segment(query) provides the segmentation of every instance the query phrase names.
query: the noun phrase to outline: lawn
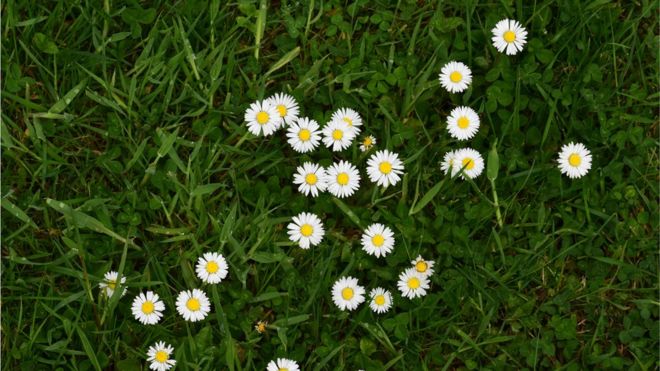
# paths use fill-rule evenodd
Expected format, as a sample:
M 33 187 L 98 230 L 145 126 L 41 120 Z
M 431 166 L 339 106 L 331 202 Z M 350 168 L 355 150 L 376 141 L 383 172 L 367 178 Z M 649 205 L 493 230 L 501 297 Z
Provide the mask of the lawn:
M 9 0 L 2 3 L 2 182 L 2 370 L 147 370 L 147 349 L 160 340 L 172 346 L 177 370 L 264 370 L 269 361 L 282 357 L 296 361 L 302 370 L 472 370 L 603 369 L 654 370 L 660 368 L 660 303 L 658 299 L 659 77 L 658 3 L 650 0 L 628 1 L 586 0 L 320 1 L 139 1 Z M 325 125 L 337 108 L 352 108 L 362 116 L 362 132 L 346 150 L 333 152 L 323 144 L 304 155 L 291 149 L 284 128 L 267 137 L 250 134 L 243 116 L 252 103 L 281 92 L 295 97 L 302 115 Z M 306 160 L 327 167 L 342 159 L 356 165 L 361 175 L 359 191 L 342 199 L 324 191 L 317 197 L 301 195 L 292 177 Z M 354 276 L 367 291 L 383 286 L 393 294 L 393 307 L 384 314 L 373 313 L 368 302 L 344 312 L 332 302 L 332 285 L 343 276 Z M 371 154 L 386 149 L 397 154 L 405 166 L 401 181 L 385 188 L 370 182 L 366 169 Z M 465 180 L 440 170 L 446 152 L 469 147 L 479 152 L 487 164 L 481 176 Z M 403 298 L 396 282 L 419 254 L 435 265 L 425 297 Z M 504 18 L 519 20 L 529 33 L 523 50 L 514 56 L 498 52 L 491 41 L 491 29 Z M 306 250 L 289 240 L 287 225 L 302 211 L 318 215 L 326 231 L 321 243 Z M 572 179 L 560 172 L 557 159 L 563 145 L 580 142 L 592 153 L 592 166 L 585 176 Z M 473 107 L 482 122 L 477 134 L 467 141 L 457 141 L 447 132 L 447 117 L 456 106 Z M 175 310 L 179 292 L 198 288 L 208 295 L 212 311 L 199 322 L 188 322 Z M 161 320 L 156 325 L 142 325 L 130 312 L 134 297 L 148 290 L 158 294 L 166 306 Z M 386 257 L 369 256 L 362 248 L 361 235 L 373 222 L 389 226 L 396 242 Z M 224 255 L 230 274 L 218 284 L 202 283 L 195 271 L 198 258 L 209 251 Z M 463 62 L 472 70 L 472 83 L 463 93 L 448 93 L 437 77 L 450 60 Z M 126 295 L 106 296 L 100 286 L 109 270 L 126 278 Z M 376 139 L 375 149 L 362 153 L 359 143 L 367 133 Z

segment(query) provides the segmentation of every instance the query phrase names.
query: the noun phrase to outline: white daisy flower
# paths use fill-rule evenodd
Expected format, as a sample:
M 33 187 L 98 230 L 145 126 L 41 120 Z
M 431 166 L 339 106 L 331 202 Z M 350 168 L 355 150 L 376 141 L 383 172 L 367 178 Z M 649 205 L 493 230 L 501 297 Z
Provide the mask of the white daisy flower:
M 267 366 L 267 371 L 300 371 L 299 365 L 295 361 L 283 358 L 279 358 L 275 360 L 271 360 Z
M 356 134 L 354 130 L 344 120 L 332 120 L 322 129 L 323 139 L 323 143 L 329 148 L 336 152 L 343 150 L 349 147 Z
M 370 255 L 375 255 L 376 257 L 385 256 L 392 251 L 395 243 L 394 235 L 391 229 L 379 223 L 374 223 L 367 228 L 364 232 L 361 239 L 362 243 L 362 249 Z
M 581 143 L 574 143 L 572 142 L 567 145 L 562 146 L 558 160 L 560 172 L 566 175 L 572 179 L 581 177 L 587 174 L 591 167 L 592 157 L 590 151 Z
M 472 179 L 478 177 L 482 172 L 484 168 L 484 161 L 481 155 L 475 150 L 471 148 L 466 148 L 455 151 L 452 172 L 452 176 L 459 173 L 464 180 L 466 176 Z
M 449 92 L 454 93 L 462 92 L 468 88 L 472 80 L 471 70 L 464 64 L 460 62 L 452 61 L 442 67 L 439 77 L 441 85 Z
M 204 253 L 202 257 L 199 257 L 196 267 L 196 272 L 199 279 L 206 283 L 215 284 L 219 283 L 224 279 L 225 279 L 228 273 L 228 265 L 224 257 L 218 253 L 213 252 L 209 253 Z
M 112 296 L 117 285 L 118 272 L 114 271 L 110 271 L 104 274 L 104 280 L 98 285 L 104 294 L 108 297 Z M 123 289 L 121 296 L 124 296 L 128 290 L 123 286 L 126 282 L 126 277 L 122 276 L 120 285 L 124 288 Z
M 282 93 L 278 93 L 268 98 L 270 104 L 274 106 L 277 110 L 281 119 L 278 128 L 285 124 L 289 125 L 294 122 L 298 119 L 299 109 L 298 104 L 292 96 L 287 94 Z
M 353 195 L 359 187 L 359 182 L 361 178 L 358 169 L 348 162 L 342 160 L 338 163 L 335 163 L 326 169 L 326 183 L 328 192 L 337 197 L 342 198 Z
M 162 312 L 166 309 L 163 301 L 159 300 L 159 296 L 151 291 L 146 291 L 146 296 L 143 292 L 136 296 L 132 304 L 132 312 L 136 320 L 137 320 L 143 324 L 153 325 L 159 322 L 163 315 Z
M 249 108 L 245 111 L 244 119 L 247 123 L 248 129 L 252 134 L 268 136 L 274 133 L 280 126 L 281 120 L 282 120 L 276 107 L 267 100 L 263 101 L 257 101 L 251 104 Z
M 299 117 L 296 121 L 289 124 L 287 131 L 288 142 L 294 150 L 300 153 L 306 153 L 315 149 L 319 144 L 321 140 L 319 125 L 316 121 L 305 117 Z
M 331 117 L 331 121 L 341 121 L 345 122 L 352 128 L 354 135 L 358 135 L 360 132 L 360 126 L 362 126 L 362 119 L 358 112 L 352 109 L 348 108 L 340 108 L 333 113 Z
M 381 314 L 387 312 L 391 308 L 392 304 L 392 296 L 390 292 L 380 287 L 373 289 L 370 293 L 370 307 L 373 312 Z
M 350 277 L 342 277 L 334 283 L 332 290 L 332 300 L 339 309 L 352 311 L 365 301 L 365 289 L 361 286 L 358 285 L 358 281 L 356 278 Z
M 196 322 L 205 318 L 211 310 L 210 302 L 206 294 L 202 290 L 194 289 L 190 290 L 181 291 L 178 296 L 176 302 L 177 310 L 184 319 L 191 322 Z
M 165 371 L 170 369 L 176 364 L 176 360 L 170 358 L 174 350 L 173 347 L 161 341 L 156 343 L 149 347 L 147 354 L 147 361 L 151 362 L 149 369 L 157 371 Z
M 302 166 L 298 166 L 294 175 L 294 179 L 293 183 L 298 185 L 298 191 L 306 195 L 312 194 L 313 197 L 318 196 L 319 192 L 325 191 L 326 187 L 326 174 L 325 169 L 318 165 L 310 162 L 305 162 Z
M 312 246 L 316 246 L 322 241 L 324 234 L 324 228 L 321 221 L 317 215 L 310 213 L 303 212 L 292 218 L 292 222 L 288 224 L 288 231 L 289 239 L 293 242 L 298 242 L 299 246 L 304 249 L 308 249 Z
M 514 20 L 505 19 L 498 22 L 492 30 L 492 38 L 493 46 L 500 52 L 506 52 L 507 55 L 514 55 L 523 50 L 523 47 L 526 42 L 527 31 L 519 22 Z
M 401 179 L 400 174 L 402 174 L 404 169 L 403 164 L 399 159 L 397 154 L 386 150 L 378 151 L 370 157 L 367 163 L 367 172 L 371 181 L 380 186 L 387 187 L 390 185 L 396 185 L 399 181 Z
M 429 288 L 429 282 L 427 276 L 421 274 L 417 272 L 415 268 L 410 268 L 405 270 L 400 274 L 398 283 L 398 287 L 403 297 L 406 297 L 412 299 L 418 297 L 425 296 L 426 292 Z
M 480 120 L 478 115 L 472 108 L 464 106 L 459 106 L 452 110 L 447 120 L 447 129 L 452 137 L 459 140 L 466 140 L 472 138 L 477 132 L 480 126 Z
M 434 263 L 433 261 L 429 261 L 425 260 L 420 256 L 422 255 L 418 255 L 418 256 L 415 260 L 411 261 L 412 264 L 417 272 L 428 277 L 434 273 L 434 268 L 433 270 Z
M 450 151 L 444 154 L 443 160 L 441 164 L 441 169 L 444 173 L 445 175 L 449 173 L 450 169 L 452 178 L 458 172 L 455 168 L 454 163 L 456 152 L 457 151 Z
M 369 135 L 363 139 L 362 143 L 359 148 L 363 152 L 365 152 L 369 150 L 376 144 L 376 140 L 373 136 Z

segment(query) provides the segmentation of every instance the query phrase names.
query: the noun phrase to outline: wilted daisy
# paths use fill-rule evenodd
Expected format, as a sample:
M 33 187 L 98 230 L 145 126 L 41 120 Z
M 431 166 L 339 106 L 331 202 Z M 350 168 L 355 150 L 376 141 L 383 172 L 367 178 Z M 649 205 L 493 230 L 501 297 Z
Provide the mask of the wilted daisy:
M 400 274 L 398 283 L 398 287 L 403 297 L 407 297 L 411 299 L 418 297 L 425 296 L 426 294 L 426 290 L 429 289 L 429 284 L 427 276 L 421 274 L 417 272 L 415 268 L 410 268 L 405 270 Z
M 222 281 L 228 275 L 228 265 L 223 255 L 213 252 L 208 253 L 204 253 L 203 256 L 198 258 L 196 269 L 197 276 L 205 283 L 216 284 Z
M 267 366 L 267 371 L 298 371 L 300 370 L 298 365 L 295 361 L 283 358 L 279 358 L 275 360 L 271 360 Z
M 247 123 L 248 129 L 253 135 L 262 135 L 267 136 L 273 134 L 280 126 L 282 120 L 277 109 L 268 99 L 264 101 L 257 101 L 251 104 L 249 108 L 245 111 L 244 119 Z
M 395 185 L 401 179 L 400 174 L 402 174 L 404 169 L 403 164 L 399 159 L 397 154 L 386 150 L 378 151 L 370 157 L 367 163 L 367 172 L 371 181 L 380 186 L 387 187 L 390 185 Z
M 287 94 L 279 93 L 274 95 L 268 99 L 270 102 L 277 110 L 281 119 L 278 127 L 284 124 L 288 125 L 294 122 L 298 119 L 299 109 L 298 104 L 293 97 Z
M 434 264 L 434 262 L 425 260 L 420 256 L 422 255 L 418 255 L 418 256 L 415 260 L 411 261 L 412 264 L 417 272 L 428 277 L 429 276 L 434 272 L 433 268 Z
M 116 289 L 117 285 L 118 272 L 114 271 L 110 271 L 104 274 L 104 280 L 98 285 L 101 289 L 106 295 L 107 297 L 111 297 Z M 121 281 L 121 285 L 123 289 L 121 296 L 125 296 L 127 289 L 123 286 L 126 282 L 126 277 L 122 275 Z
M 147 354 L 147 361 L 151 362 L 149 369 L 157 371 L 165 371 L 170 369 L 176 364 L 176 360 L 170 358 L 174 350 L 172 346 L 168 345 L 161 341 L 156 343 L 149 347 Z
M 362 249 L 370 255 L 375 255 L 376 257 L 385 256 L 392 251 L 395 243 L 394 235 L 391 229 L 379 223 L 374 223 L 367 228 L 364 232 L 361 239 L 362 243 Z
M 492 30 L 492 41 L 495 48 L 500 52 L 506 52 L 507 55 L 514 55 L 523 50 L 523 46 L 526 42 L 527 31 L 520 23 L 514 20 L 505 19 L 498 22 Z
M 448 91 L 452 93 L 456 93 L 461 92 L 467 89 L 472 80 L 471 71 L 466 65 L 460 62 L 452 61 L 442 67 L 439 77 L 441 85 Z
M 441 164 L 441 169 L 444 173 L 445 175 L 449 173 L 450 169 L 452 178 L 457 172 L 457 168 L 456 170 L 454 163 L 455 164 L 454 160 L 455 160 L 456 151 L 450 151 L 444 154 L 443 160 Z
M 454 163 L 452 172 L 452 176 L 460 172 L 461 178 L 465 179 L 465 176 L 472 179 L 478 177 L 482 172 L 484 168 L 484 161 L 481 155 L 475 150 L 471 148 L 465 148 L 456 151 L 454 155 Z
M 363 287 L 358 285 L 358 281 L 356 278 L 350 277 L 342 277 L 334 283 L 332 290 L 332 297 L 333 301 L 337 307 L 342 310 L 347 310 L 351 311 L 357 308 L 359 304 L 363 303 L 365 299 L 364 295 L 366 290 Z
M 268 322 L 259 320 L 255 325 L 254 327 L 257 332 L 259 333 L 263 333 L 266 331 L 266 327 L 268 324 Z
M 177 310 L 184 319 L 191 322 L 196 322 L 205 318 L 211 310 L 210 302 L 206 294 L 202 290 L 194 289 L 190 290 L 181 291 L 178 296 L 176 302 Z
M 590 151 L 581 143 L 574 143 L 572 142 L 567 145 L 562 146 L 562 148 L 559 154 L 558 162 L 561 173 L 566 175 L 573 179 L 575 178 L 579 178 L 587 174 L 591 167 L 592 157 Z
M 472 108 L 464 106 L 459 106 L 452 110 L 447 120 L 447 129 L 452 137 L 459 140 L 466 140 L 472 138 L 478 131 L 480 124 L 480 120 L 478 115 Z
M 373 136 L 369 135 L 365 136 L 360 147 L 359 147 L 362 152 L 365 152 L 372 148 L 376 143 L 376 139 Z
M 339 163 L 335 163 L 326 169 L 326 178 L 327 190 L 333 195 L 340 198 L 351 196 L 359 187 L 360 175 L 358 169 L 348 162 L 342 160 Z
M 370 307 L 374 312 L 379 313 L 385 313 L 391 308 L 392 304 L 392 296 L 390 292 L 380 287 L 374 289 L 370 292 L 370 296 L 371 300 L 370 303 Z
M 312 246 L 318 245 L 321 241 L 324 235 L 324 228 L 319 218 L 315 214 L 303 212 L 292 218 L 292 222 L 288 224 L 288 231 L 289 239 L 293 242 L 297 242 L 301 248 L 308 249 Z
M 316 121 L 305 117 L 301 117 L 294 122 L 290 123 L 287 129 L 288 142 L 294 150 L 300 153 L 306 153 L 315 149 L 319 144 L 321 140 L 319 125 Z
M 323 142 L 327 147 L 332 149 L 332 151 L 340 151 L 345 149 L 350 146 L 351 143 L 355 136 L 354 130 L 343 120 L 332 120 L 322 129 L 323 137 Z
M 355 135 L 360 134 L 360 128 L 359 128 L 362 124 L 362 119 L 358 112 L 352 109 L 348 108 L 340 108 L 334 112 L 331 118 L 331 121 L 337 121 L 335 120 L 346 122 L 351 128 Z
M 294 184 L 298 185 L 298 191 L 306 195 L 312 194 L 314 198 L 321 192 L 325 191 L 326 187 L 326 172 L 320 165 L 309 162 L 305 162 L 302 166 L 298 166 L 294 175 Z
M 150 325 L 158 323 L 163 315 L 162 311 L 166 310 L 163 301 L 159 300 L 159 296 L 151 291 L 147 291 L 146 294 L 142 293 L 136 296 L 132 304 L 132 312 L 136 320 L 137 320 L 143 324 L 148 324 Z

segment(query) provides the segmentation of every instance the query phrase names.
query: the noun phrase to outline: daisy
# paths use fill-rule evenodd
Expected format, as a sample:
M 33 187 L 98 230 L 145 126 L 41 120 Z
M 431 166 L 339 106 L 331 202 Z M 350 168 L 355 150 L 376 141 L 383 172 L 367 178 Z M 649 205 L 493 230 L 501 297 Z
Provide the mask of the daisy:
M 349 124 L 342 120 L 332 120 L 322 129 L 323 137 L 323 143 L 335 152 L 343 150 L 349 147 L 356 134 Z
M 428 277 L 434 273 L 433 267 L 435 262 L 431 261 L 427 261 L 422 258 L 420 254 L 415 260 L 411 261 L 412 264 L 417 272 Z
M 305 153 L 314 150 L 319 144 L 321 140 L 321 137 L 319 129 L 319 124 L 314 120 L 305 117 L 301 117 L 294 122 L 290 123 L 287 130 L 288 143 L 291 145 L 294 150 L 300 153 Z
M 298 191 L 306 195 L 312 194 L 313 197 L 318 196 L 319 192 L 325 191 L 326 187 L 326 174 L 325 169 L 318 165 L 310 162 L 306 162 L 301 166 L 297 167 L 293 183 L 298 185 Z
M 376 139 L 373 136 L 369 135 L 363 139 L 362 143 L 359 148 L 363 152 L 365 152 L 372 148 L 376 143 Z
M 452 110 L 447 120 L 447 129 L 452 137 L 459 140 L 466 140 L 472 138 L 478 131 L 480 124 L 480 119 L 476 112 L 471 108 L 464 106 L 459 106 Z
M 279 358 L 275 360 L 271 360 L 267 366 L 267 371 L 299 371 L 300 369 L 298 365 L 295 361 L 283 358 Z
M 342 198 L 350 196 L 359 188 L 360 175 L 358 169 L 348 162 L 342 160 L 338 163 L 335 163 L 326 170 L 326 175 L 327 191 L 337 197 Z
M 426 290 L 429 289 L 429 284 L 427 276 L 421 274 L 417 272 L 415 268 L 409 268 L 402 272 L 399 277 L 398 287 L 403 297 L 406 297 L 412 299 L 417 297 L 426 296 Z
M 562 146 L 558 160 L 560 172 L 566 175 L 572 179 L 581 177 L 587 174 L 591 167 L 592 157 L 590 151 L 581 143 L 575 143 L 571 142 L 567 145 Z
M 292 96 L 287 94 L 282 93 L 278 93 L 269 98 L 268 99 L 269 103 L 274 106 L 277 110 L 281 119 L 279 125 L 278 123 L 278 128 L 285 124 L 289 125 L 294 122 L 298 119 L 299 109 L 298 104 Z
M 172 346 L 168 345 L 161 341 L 156 343 L 149 347 L 147 354 L 147 361 L 151 362 L 149 369 L 157 371 L 165 371 L 170 369 L 176 364 L 176 360 L 170 358 L 170 357 L 174 350 Z
M 257 332 L 259 333 L 263 333 L 266 331 L 266 327 L 268 324 L 268 322 L 259 320 L 255 325 L 254 327 Z
M 471 148 L 456 150 L 454 164 L 452 168 L 452 176 L 460 172 L 461 178 L 465 179 L 466 176 L 471 179 L 478 177 L 482 172 L 484 168 L 484 161 L 481 155 L 475 150 Z
M 151 291 L 147 291 L 146 294 L 142 293 L 135 297 L 132 306 L 132 312 L 136 320 L 144 324 L 152 325 L 158 323 L 163 315 L 162 311 L 166 310 L 163 301 L 159 300 L 159 296 Z
M 370 157 L 367 163 L 367 172 L 371 181 L 378 184 L 380 186 L 387 187 L 390 185 L 395 185 L 401 178 L 400 176 L 403 172 L 403 164 L 399 159 L 397 154 L 384 149 L 383 151 L 378 151 Z
M 205 283 L 216 284 L 222 281 L 228 275 L 228 265 L 223 255 L 214 252 L 212 253 L 204 253 L 203 257 L 199 257 L 196 267 L 197 276 Z
M 446 175 L 451 169 L 451 174 L 452 178 L 457 172 L 455 168 L 454 163 L 455 156 L 457 151 L 450 151 L 444 154 L 443 160 L 441 164 L 441 169 L 444 173 Z
M 252 134 L 257 135 L 263 134 L 264 136 L 268 136 L 274 133 L 279 128 L 281 120 L 282 120 L 276 107 L 271 104 L 269 100 L 259 101 L 252 103 L 245 113 L 244 119 L 247 123 L 248 129 Z
M 362 119 L 358 112 L 352 109 L 348 108 L 341 108 L 332 113 L 331 121 L 342 121 L 347 123 L 352 129 L 355 135 L 360 134 L 360 128 L 359 128 L 362 124 Z
M 304 249 L 308 249 L 312 246 L 318 245 L 321 241 L 324 235 L 324 228 L 320 220 L 317 215 L 310 213 L 303 212 L 292 218 L 294 219 L 288 226 L 289 239 L 293 242 L 298 242 L 299 246 Z
M 395 242 L 393 233 L 390 228 L 378 223 L 376 223 L 369 226 L 364 232 L 362 236 L 362 249 L 369 254 L 378 257 L 386 255 L 392 251 Z
M 184 319 L 191 322 L 196 322 L 202 320 L 207 316 L 211 309 L 209 300 L 206 294 L 201 290 L 197 289 L 180 291 L 176 301 L 177 310 Z
M 514 20 L 505 19 L 498 22 L 492 30 L 492 38 L 493 46 L 500 52 L 506 52 L 507 55 L 514 55 L 523 50 L 523 46 L 526 42 L 527 31 L 520 23 Z
M 101 289 L 106 295 L 108 297 L 112 297 L 117 285 L 118 272 L 114 271 L 110 271 L 104 274 L 104 280 L 98 285 Z M 126 282 L 126 277 L 122 275 L 121 282 L 122 287 Z M 125 296 L 127 290 L 124 286 L 121 296 Z
M 358 285 L 358 279 L 351 277 L 342 277 L 334 283 L 332 290 L 332 300 L 339 309 L 352 311 L 357 308 L 359 304 L 363 303 L 365 299 L 364 297 L 365 291 L 363 287 Z
M 466 90 L 472 80 L 471 70 L 464 64 L 460 62 L 451 61 L 442 67 L 439 77 L 441 85 L 448 91 L 452 93 L 457 93 Z
M 371 300 L 370 303 L 370 307 L 374 312 L 379 313 L 385 313 L 391 308 L 392 304 L 392 296 L 390 292 L 380 287 L 374 289 L 370 292 L 370 296 Z

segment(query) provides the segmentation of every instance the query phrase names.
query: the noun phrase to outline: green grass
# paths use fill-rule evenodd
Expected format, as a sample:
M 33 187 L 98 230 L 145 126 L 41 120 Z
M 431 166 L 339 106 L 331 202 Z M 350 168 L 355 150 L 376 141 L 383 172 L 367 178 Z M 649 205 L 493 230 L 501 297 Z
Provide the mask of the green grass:
M 145 351 L 157 339 L 173 344 L 179 370 L 262 370 L 270 359 L 281 356 L 297 360 L 304 370 L 609 369 L 650 370 L 658 368 L 659 327 L 658 276 L 658 5 L 652 1 L 563 0 L 513 1 L 297 1 L 49 1 L 9 1 L 2 4 L 2 370 L 146 370 Z M 405 160 L 406 174 L 399 185 L 382 190 L 365 181 L 356 196 L 338 201 L 326 193 L 316 199 L 302 197 L 292 186 L 292 171 L 307 158 L 325 164 L 347 158 L 364 170 L 367 157 L 354 146 L 340 154 L 323 149 L 306 156 L 293 153 L 282 132 L 266 139 L 248 134 L 242 116 L 250 102 L 281 91 L 295 95 L 306 115 L 324 124 L 333 110 L 345 105 L 360 111 L 380 147 L 395 151 Z M 410 302 L 395 295 L 395 308 L 384 316 L 373 315 L 365 304 L 353 313 L 338 312 L 329 295 L 331 284 L 342 275 L 354 275 L 368 288 L 380 285 L 396 291 L 397 274 L 419 253 L 437 262 L 430 295 Z M 478 110 L 483 126 L 469 145 L 484 154 L 495 150 L 501 165 L 471 182 L 447 179 L 439 169 L 444 152 L 462 146 L 448 137 L 443 121 L 451 109 L 462 103 Z M 200 286 L 193 265 L 202 252 L 220 250 L 229 259 L 230 279 L 215 287 L 203 286 L 213 303 L 213 313 L 201 323 L 185 323 L 173 308 L 178 291 Z M 327 233 L 322 245 L 303 252 L 287 240 L 286 223 L 301 210 L 322 214 Z M 511 58 L 496 52 L 490 43 L 490 29 L 505 16 L 520 20 L 529 31 L 529 42 L 522 53 Z M 572 181 L 561 175 L 554 162 L 559 148 L 570 141 L 580 141 L 593 151 L 594 163 L 588 176 Z M 358 245 L 362 228 L 376 220 L 392 227 L 398 243 L 386 260 L 367 256 Z M 150 289 L 162 296 L 168 310 L 157 326 L 142 326 L 130 315 L 130 302 L 139 291 Z M 442 65 L 451 59 L 466 62 L 473 70 L 474 82 L 467 93 L 448 95 L 436 79 Z M 97 287 L 104 273 L 112 268 L 127 275 L 129 295 L 102 300 Z M 268 331 L 260 336 L 253 327 L 257 320 L 268 320 Z

